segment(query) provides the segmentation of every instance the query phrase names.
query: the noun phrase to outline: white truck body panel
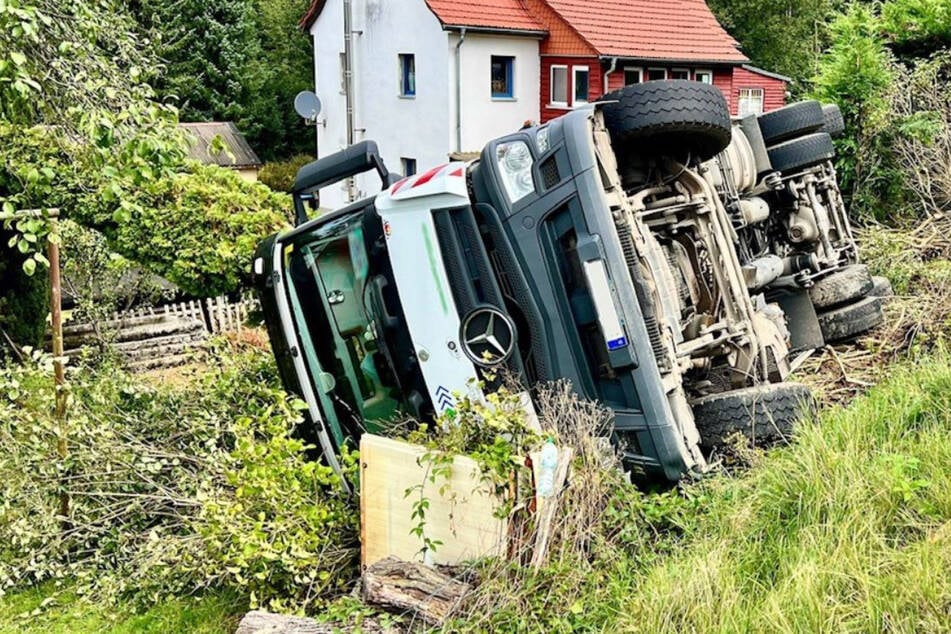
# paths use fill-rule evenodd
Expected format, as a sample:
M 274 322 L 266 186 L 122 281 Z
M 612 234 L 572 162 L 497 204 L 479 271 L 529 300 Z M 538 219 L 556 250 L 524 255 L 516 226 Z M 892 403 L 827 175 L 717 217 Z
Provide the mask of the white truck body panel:
M 440 414 L 455 406 L 457 396 L 463 394 L 475 398 L 481 397 L 476 369 L 464 354 L 459 340 L 461 324 L 437 240 L 432 210 L 466 206 L 470 204 L 466 186 L 466 164 L 451 163 L 402 180 L 377 197 L 375 205 L 382 221 L 398 292 L 419 363 L 436 412 Z

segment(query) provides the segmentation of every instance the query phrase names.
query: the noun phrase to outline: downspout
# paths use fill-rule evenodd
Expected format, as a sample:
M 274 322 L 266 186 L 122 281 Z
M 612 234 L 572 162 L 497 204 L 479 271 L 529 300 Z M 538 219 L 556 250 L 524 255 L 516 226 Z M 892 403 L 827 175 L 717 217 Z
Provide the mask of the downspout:
M 618 62 L 618 57 L 612 57 L 611 60 L 610 66 L 605 73 L 602 88 L 602 95 L 609 93 L 608 87 L 609 83 L 609 76 L 616 70 Z
M 461 48 L 465 41 L 466 35 L 466 27 L 462 27 L 460 33 L 460 38 L 455 48 L 456 101 L 457 105 L 456 132 L 456 142 L 457 152 L 462 152 L 462 102 L 461 98 L 462 94 L 461 83 Z
M 353 79 L 353 65 L 352 26 L 352 0 L 343 0 L 344 22 L 344 87 L 346 104 L 347 138 L 347 147 L 354 145 L 354 131 L 355 125 Z M 347 178 L 347 193 L 349 202 L 353 202 L 356 196 L 354 178 Z

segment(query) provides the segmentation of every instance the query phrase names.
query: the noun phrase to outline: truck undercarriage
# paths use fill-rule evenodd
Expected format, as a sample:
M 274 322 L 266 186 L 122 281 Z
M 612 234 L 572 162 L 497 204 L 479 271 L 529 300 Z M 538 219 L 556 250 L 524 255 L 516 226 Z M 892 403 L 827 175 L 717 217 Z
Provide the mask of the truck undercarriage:
M 384 189 L 379 195 L 300 225 L 263 243 L 253 266 L 276 356 L 287 388 L 305 398 L 315 441 L 333 466 L 335 449 L 398 416 L 432 420 L 452 408 L 460 394 L 479 399 L 500 371 L 516 377 L 528 389 L 540 382 L 566 379 L 582 397 L 602 402 L 614 413 L 611 435 L 633 473 L 671 481 L 710 469 L 709 452 L 736 431 L 767 444 L 786 437 L 810 400 L 808 389 L 784 381 L 789 372 L 789 334 L 784 313 L 767 291 L 779 278 L 776 262 L 792 256 L 765 249 L 742 232 L 757 223 L 737 224 L 737 209 L 766 226 L 770 216 L 747 190 L 725 187 L 702 162 L 729 148 L 730 122 L 721 94 L 699 83 L 651 81 L 620 106 L 626 118 L 642 99 L 677 99 L 670 91 L 699 91 L 706 111 L 670 109 L 682 129 L 672 138 L 670 121 L 638 121 L 635 133 L 617 126 L 619 106 L 608 102 L 490 142 L 477 162 L 448 164 L 399 181 L 385 170 L 374 145 L 368 142 L 303 168 L 294 191 L 298 213 L 319 188 L 370 168 L 379 171 Z M 804 194 L 830 197 L 817 173 Z M 840 236 L 852 239 L 846 224 Z

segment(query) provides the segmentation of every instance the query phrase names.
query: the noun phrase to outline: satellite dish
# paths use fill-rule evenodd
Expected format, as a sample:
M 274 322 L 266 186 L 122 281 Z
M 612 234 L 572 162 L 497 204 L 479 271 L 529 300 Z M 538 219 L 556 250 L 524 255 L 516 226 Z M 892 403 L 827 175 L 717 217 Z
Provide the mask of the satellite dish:
M 321 111 L 322 105 L 320 100 L 315 93 L 308 91 L 302 91 L 295 96 L 294 105 L 295 111 L 304 119 L 311 122 L 315 121 Z

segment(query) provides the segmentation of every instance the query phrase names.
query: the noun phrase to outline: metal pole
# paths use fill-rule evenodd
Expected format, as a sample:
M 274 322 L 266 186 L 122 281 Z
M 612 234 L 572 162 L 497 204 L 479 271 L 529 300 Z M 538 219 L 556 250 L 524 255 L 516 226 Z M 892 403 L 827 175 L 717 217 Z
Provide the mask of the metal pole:
M 354 102 L 353 71 L 354 64 L 352 38 L 353 34 L 352 25 L 352 0 L 343 0 L 344 20 L 344 84 L 346 105 L 347 137 L 347 147 L 353 146 L 355 139 L 355 106 Z M 348 202 L 354 202 L 356 195 L 355 178 L 350 176 L 347 180 L 347 194 Z
M 63 463 L 68 456 L 66 423 L 67 401 L 64 361 L 64 346 L 61 303 L 62 297 L 59 255 L 59 246 L 57 242 L 48 241 L 48 256 L 50 272 L 52 345 L 55 389 L 55 418 L 57 425 L 57 454 Z M 69 513 L 69 496 L 63 487 L 59 495 L 61 521 L 66 524 Z M 58 225 L 58 210 L 50 210 L 49 215 L 51 226 L 51 233 L 56 233 Z

